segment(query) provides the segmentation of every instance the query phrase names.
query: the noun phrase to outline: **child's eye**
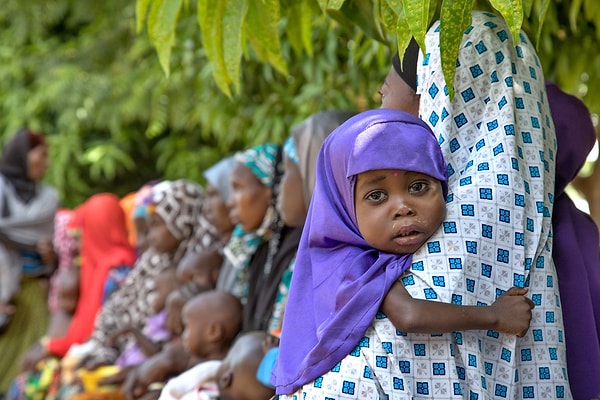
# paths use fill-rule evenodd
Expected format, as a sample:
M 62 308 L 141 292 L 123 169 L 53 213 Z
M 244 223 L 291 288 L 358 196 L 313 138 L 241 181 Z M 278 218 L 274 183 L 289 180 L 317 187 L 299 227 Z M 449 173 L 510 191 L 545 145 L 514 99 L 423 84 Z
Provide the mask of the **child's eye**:
M 385 200 L 387 197 L 383 191 L 373 191 L 368 193 L 365 197 L 365 199 L 371 201 L 375 202 L 379 202 Z
M 419 193 L 425 191 L 429 188 L 429 185 L 425 182 L 416 182 L 412 184 L 411 184 L 409 188 L 409 192 L 412 193 Z

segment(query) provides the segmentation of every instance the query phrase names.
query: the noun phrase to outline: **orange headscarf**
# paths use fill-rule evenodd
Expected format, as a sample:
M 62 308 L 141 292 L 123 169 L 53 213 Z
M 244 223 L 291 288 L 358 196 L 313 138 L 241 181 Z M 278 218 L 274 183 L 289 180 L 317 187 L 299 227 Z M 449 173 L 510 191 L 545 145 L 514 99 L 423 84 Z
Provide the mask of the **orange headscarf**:
M 72 344 L 84 342 L 90 335 L 93 329 L 95 317 L 102 304 L 102 298 L 105 282 L 110 269 L 119 266 L 132 266 L 135 260 L 135 252 L 129 241 L 126 226 L 125 215 L 119 203 L 119 199 L 116 195 L 108 193 L 101 193 L 91 197 L 82 205 L 76 208 L 70 225 L 80 231 L 80 296 L 75 313 L 66 335 L 62 338 L 50 339 L 48 349 L 52 354 L 60 357 L 64 356 Z

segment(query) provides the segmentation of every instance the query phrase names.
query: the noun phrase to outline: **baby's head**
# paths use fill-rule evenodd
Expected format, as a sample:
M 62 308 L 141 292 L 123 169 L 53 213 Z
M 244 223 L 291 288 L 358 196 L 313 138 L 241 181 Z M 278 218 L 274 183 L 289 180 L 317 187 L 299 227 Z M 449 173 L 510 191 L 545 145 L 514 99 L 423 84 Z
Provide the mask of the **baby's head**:
M 257 371 L 267 349 L 265 349 L 264 342 L 268 335 L 266 332 L 258 331 L 254 331 L 245 333 L 237 338 L 217 372 L 216 378 L 219 389 L 220 400 L 268 400 L 275 394 L 274 389 L 266 386 L 257 379 Z
M 60 310 L 69 314 L 73 314 L 76 310 L 79 297 L 80 283 L 79 269 L 74 267 L 62 270 L 61 270 L 56 277 L 57 303 Z
M 216 284 L 222 263 L 223 259 L 217 247 L 209 247 L 200 252 L 188 252 L 179 262 L 177 268 L 177 276 L 180 282 L 186 283 L 193 282 L 202 286 L 214 288 Z
M 406 112 L 389 109 L 378 109 L 361 113 L 345 122 L 326 139 L 320 155 L 317 184 L 315 191 L 319 191 L 316 201 L 328 206 L 335 205 L 335 209 L 346 211 L 337 218 L 348 234 L 347 243 L 355 243 L 354 235 L 358 233 L 368 245 L 384 252 L 398 254 L 414 253 L 438 229 L 445 216 L 445 200 L 447 192 L 447 170 L 440 147 L 433 133 L 424 121 Z
M 216 290 L 211 290 L 199 294 L 186 302 L 182 310 L 182 316 L 184 327 L 182 338 L 183 344 L 189 353 L 198 357 L 207 357 L 209 351 L 228 349 L 241 328 L 242 318 L 242 306 L 239 300 L 230 293 Z

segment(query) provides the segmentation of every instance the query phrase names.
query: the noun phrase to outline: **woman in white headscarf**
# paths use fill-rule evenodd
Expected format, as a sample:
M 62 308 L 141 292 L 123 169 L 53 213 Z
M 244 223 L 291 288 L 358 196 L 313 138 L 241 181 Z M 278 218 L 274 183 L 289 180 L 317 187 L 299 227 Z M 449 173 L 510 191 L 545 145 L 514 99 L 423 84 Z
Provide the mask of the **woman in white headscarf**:
M 375 319 L 353 351 L 323 375 L 310 382 L 294 382 L 292 386 L 302 386 L 295 394 L 307 399 L 415 399 L 436 398 L 453 399 L 476 398 L 572 398 L 567 378 L 563 322 L 555 269 L 552 259 L 551 217 L 553 204 L 555 149 L 555 133 L 549 109 L 542 69 L 534 48 L 525 34 L 519 36 L 516 48 L 506 23 L 491 13 L 473 12 L 472 24 L 465 32 L 459 51 L 454 84 L 456 94 L 452 102 L 442 73 L 438 21 L 429 30 L 426 37 L 426 53 L 419 55 L 416 85 L 407 82 L 406 88 L 417 88 L 412 96 L 401 98 L 404 107 L 418 101 L 418 108 L 405 110 L 417 113 L 436 133 L 448 165 L 449 187 L 447 201 L 448 213 L 442 227 L 413 257 L 412 266 L 396 284 L 404 286 L 414 298 L 466 305 L 489 305 L 512 286 L 526 287 L 535 306 L 530 328 L 523 338 L 491 331 L 465 331 L 442 334 L 414 334 L 397 331 L 392 322 L 394 310 L 385 306 Z M 388 100 L 396 95 L 387 81 L 382 90 L 384 107 L 390 107 Z M 395 296 L 393 286 L 387 297 Z

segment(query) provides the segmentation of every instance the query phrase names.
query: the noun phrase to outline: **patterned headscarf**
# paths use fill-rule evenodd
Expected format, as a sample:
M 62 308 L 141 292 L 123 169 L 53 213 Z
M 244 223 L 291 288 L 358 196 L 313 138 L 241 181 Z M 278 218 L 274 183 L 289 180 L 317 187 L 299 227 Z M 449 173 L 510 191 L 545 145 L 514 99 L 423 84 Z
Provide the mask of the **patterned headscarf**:
M 274 199 L 266 214 L 260 227 L 256 231 L 246 232 L 239 224 L 235 227 L 230 240 L 224 250 L 224 254 L 232 264 L 236 272 L 236 287 L 233 291 L 235 295 L 243 299 L 247 294 L 248 272 L 246 268 L 252 256 L 263 241 L 263 235 L 270 231 L 279 218 L 274 206 Z M 267 187 L 273 187 L 273 200 L 277 194 L 278 179 L 281 173 L 280 158 L 280 147 L 271 143 L 266 143 L 235 154 L 234 159 L 245 166 Z
M 329 370 L 355 347 L 370 325 L 390 287 L 410 265 L 411 256 L 385 253 L 372 248 L 361 236 L 355 214 L 354 189 L 357 175 L 363 172 L 382 169 L 397 169 L 419 172 L 438 179 L 446 192 L 446 166 L 435 136 L 423 121 L 409 113 L 390 109 L 378 109 L 361 113 L 349 119 L 327 137 L 319 153 L 315 189 L 298 251 L 284 319 L 276 377 L 277 393 L 290 393 Z
M 210 226 L 203 217 L 202 212 L 204 200 L 204 192 L 199 184 L 184 179 L 172 181 L 164 181 L 154 186 L 152 190 L 153 211 L 163 218 L 170 232 L 181 241 L 174 254 L 158 253 L 152 249 L 145 251 L 138 259 L 133 269 L 127 276 L 120 289 L 107 300 L 97 318 L 92 339 L 96 346 L 90 359 L 112 363 L 127 344 L 127 337 L 120 340 L 114 348 L 105 346 L 107 335 L 122 327 L 131 325 L 142 329 L 152 309 L 151 305 L 154 295 L 154 277 L 167 268 L 176 266 L 187 251 L 201 251 L 216 242 L 216 237 L 211 233 Z
M 197 224 L 202 211 L 204 194 L 202 188 L 197 184 L 183 180 L 177 180 L 164 185 L 159 184 L 153 187 L 151 201 L 152 206 L 150 212 L 158 215 L 164 220 L 167 227 L 171 234 L 178 240 L 183 240 L 190 237 Z
M 440 355 L 423 361 L 423 369 L 431 371 L 442 364 L 445 374 L 424 380 L 422 384 L 461 388 L 461 393 L 482 398 L 494 398 L 500 393 L 507 398 L 523 397 L 525 393 L 564 392 L 567 398 L 568 384 L 564 375 L 565 368 L 562 313 L 551 250 L 551 226 L 556 148 L 555 132 L 549 109 L 542 69 L 534 47 L 523 32 L 519 36 L 515 47 L 509 28 L 503 19 L 491 13 L 474 11 L 470 28 L 465 31 L 459 50 L 454 81 L 455 96 L 451 102 L 441 67 L 439 21 L 430 28 L 426 36 L 426 54 L 420 54 L 418 68 L 418 89 L 421 117 L 437 135 L 448 166 L 449 181 L 448 210 L 443 229 L 430 238 L 429 242 L 413 255 L 413 268 L 402 280 L 412 297 L 468 305 L 490 305 L 511 286 L 526 287 L 536 306 L 529 331 L 524 338 L 516 340 L 514 336 L 475 330 L 436 336 L 394 337 L 395 348 L 419 346 L 426 353 Z M 417 361 L 407 354 L 394 361 L 414 365 Z M 412 378 L 402 370 L 397 377 L 406 382 Z M 416 382 L 405 389 L 409 392 L 416 390 Z M 528 374 L 539 369 L 549 374 Z
M 272 187 L 275 183 L 275 160 L 280 147 L 271 143 L 259 145 L 242 152 L 236 153 L 234 157 L 235 161 L 245 165 L 266 187 Z
M 147 217 L 148 213 L 148 209 L 152 199 L 152 187 L 157 183 L 149 183 L 144 185 L 135 193 L 134 204 L 132 215 L 133 218 L 143 218 Z
M 294 164 L 298 165 L 299 161 L 296 147 L 295 146 L 293 138 L 290 136 L 284 143 L 283 149 L 284 153 Z

